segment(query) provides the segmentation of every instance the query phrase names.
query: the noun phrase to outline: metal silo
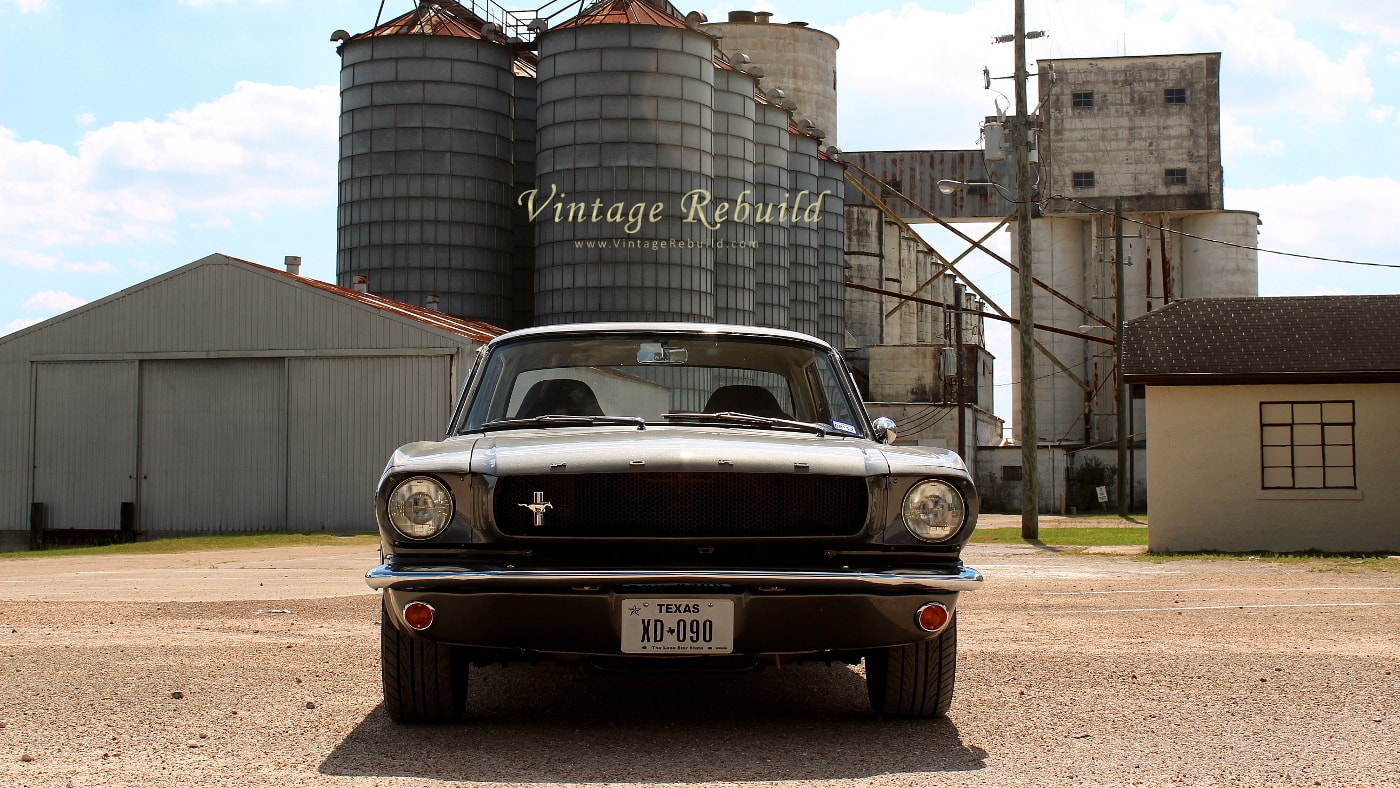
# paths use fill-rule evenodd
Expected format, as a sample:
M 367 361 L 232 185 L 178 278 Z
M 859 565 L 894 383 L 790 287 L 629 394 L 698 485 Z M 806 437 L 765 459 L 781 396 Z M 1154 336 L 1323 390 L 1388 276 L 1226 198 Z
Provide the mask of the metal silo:
M 818 336 L 840 350 L 845 346 L 845 239 L 844 166 L 837 161 L 834 152 L 820 158 L 818 188 L 823 197 L 818 248 L 819 283 L 819 327 Z
M 779 220 L 776 207 L 791 198 L 791 173 L 789 169 L 789 154 L 793 139 L 789 129 L 790 116 L 788 112 L 765 100 L 756 105 L 755 150 L 755 187 L 756 197 L 755 224 L 757 245 L 755 259 L 755 323 L 760 326 L 786 328 L 790 327 L 790 225 Z
M 535 64 L 531 58 L 516 61 L 514 88 L 515 127 L 514 147 L 516 195 L 533 188 L 536 175 L 537 115 L 537 80 Z M 516 200 L 513 209 L 513 221 L 514 257 L 512 269 L 512 285 L 513 327 L 526 327 L 534 325 L 535 238 L 526 208 Z
M 735 205 L 754 202 L 755 196 L 755 78 L 736 70 L 727 61 L 717 60 L 715 76 L 714 123 L 714 174 L 712 189 L 716 203 Z M 716 231 L 715 265 L 716 287 L 716 318 L 717 322 L 744 325 L 753 324 L 755 313 L 754 303 L 756 234 L 752 211 L 733 216 Z
M 789 168 L 792 174 L 791 194 L 787 201 L 790 226 L 790 265 L 789 272 L 790 292 L 789 329 L 815 335 L 820 331 L 819 306 L 820 268 L 819 263 L 820 223 L 818 141 L 803 134 L 791 133 L 793 148 L 789 156 Z
M 515 177 L 512 161 L 513 55 L 504 45 L 483 39 L 480 26 L 428 3 L 384 25 L 344 41 L 341 47 L 341 116 L 337 274 L 340 285 L 349 286 L 356 276 L 367 276 L 373 293 L 420 306 L 428 295 L 439 294 L 442 312 L 506 325 L 511 319 L 512 207 Z
M 536 231 L 536 324 L 622 320 L 673 320 L 711 322 L 715 319 L 714 232 L 699 221 L 685 221 L 699 195 L 711 194 L 713 168 L 714 39 L 642 0 L 609 0 L 539 35 L 538 173 L 530 216 Z

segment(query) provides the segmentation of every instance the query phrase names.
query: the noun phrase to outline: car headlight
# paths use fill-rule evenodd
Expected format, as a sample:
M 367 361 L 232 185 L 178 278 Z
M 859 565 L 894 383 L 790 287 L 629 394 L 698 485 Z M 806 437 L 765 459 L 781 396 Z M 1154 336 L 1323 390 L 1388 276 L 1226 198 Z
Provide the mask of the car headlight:
M 454 507 L 450 491 L 442 483 L 431 477 L 415 476 L 402 481 L 394 488 L 387 501 L 387 513 L 391 524 L 399 533 L 411 539 L 429 539 L 441 533 L 449 523 L 453 515 Z
M 964 498 L 956 488 L 944 481 L 929 479 L 915 484 L 905 496 L 901 511 L 904 524 L 914 536 L 924 541 L 935 542 L 943 541 L 953 536 L 963 524 L 966 508 Z

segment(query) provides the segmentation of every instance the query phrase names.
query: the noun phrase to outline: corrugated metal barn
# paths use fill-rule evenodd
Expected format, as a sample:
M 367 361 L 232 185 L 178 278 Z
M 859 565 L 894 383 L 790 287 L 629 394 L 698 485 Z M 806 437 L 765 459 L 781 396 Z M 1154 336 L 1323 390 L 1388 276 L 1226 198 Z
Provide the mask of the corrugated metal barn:
M 452 399 L 476 349 L 499 329 L 219 255 L 210 256 L 0 340 L 0 550 L 24 547 L 36 527 L 57 535 L 69 529 L 102 529 L 150 538 L 185 534 L 299 530 L 371 531 L 373 486 L 391 451 L 403 442 L 440 436 L 449 418 Z

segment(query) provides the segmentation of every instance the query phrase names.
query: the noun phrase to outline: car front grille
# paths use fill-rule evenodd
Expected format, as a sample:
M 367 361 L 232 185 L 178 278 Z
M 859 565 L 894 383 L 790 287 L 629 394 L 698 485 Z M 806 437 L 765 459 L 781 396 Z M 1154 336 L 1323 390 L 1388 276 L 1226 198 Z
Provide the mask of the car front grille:
M 499 478 L 494 494 L 494 511 L 497 528 L 506 535 L 541 537 L 694 538 L 830 536 L 853 535 L 861 531 L 866 518 L 868 495 L 865 478 L 792 474 L 683 473 L 618 473 L 614 474 L 534 475 Z M 540 501 L 542 525 L 536 525 L 533 511 L 524 505 Z

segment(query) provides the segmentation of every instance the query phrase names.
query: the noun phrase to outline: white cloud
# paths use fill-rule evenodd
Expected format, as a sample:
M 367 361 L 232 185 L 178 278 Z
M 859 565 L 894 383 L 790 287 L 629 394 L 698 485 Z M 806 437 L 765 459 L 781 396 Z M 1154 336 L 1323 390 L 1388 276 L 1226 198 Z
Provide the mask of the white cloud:
M 29 319 L 21 318 L 12 320 L 5 324 L 5 333 L 14 332 L 42 322 L 42 319 Z
M 235 217 L 335 199 L 338 96 L 334 87 L 299 88 L 239 82 L 232 93 L 158 120 L 114 123 L 85 133 L 74 154 L 52 144 L 19 140 L 13 132 L 0 126 L 0 209 L 0 261 L 32 268 L 66 268 L 59 262 L 44 259 L 54 247 L 102 244 L 129 245 L 135 242 L 174 239 L 182 223 L 227 227 Z
M 1259 213 L 1263 221 L 1258 243 L 1262 249 L 1301 255 L 1400 266 L 1394 245 L 1393 230 L 1400 216 L 1400 181 L 1393 177 L 1350 176 L 1338 178 L 1317 177 L 1305 182 L 1253 189 L 1227 189 L 1226 205 L 1242 206 Z M 1294 286 L 1303 289 L 1316 288 L 1319 275 L 1326 275 L 1334 286 L 1341 277 L 1357 280 L 1360 284 L 1345 285 L 1353 292 L 1400 292 L 1400 270 L 1357 266 L 1260 253 L 1261 291 L 1272 273 L 1294 274 L 1304 279 Z
M 78 114 L 76 119 L 77 123 L 82 126 L 92 126 L 96 121 L 96 117 L 94 113 L 85 111 Z
M 1263 2 L 1224 3 L 1217 0 L 1149 0 L 1126 7 L 1121 0 L 1065 0 L 1031 9 L 1030 29 L 1048 29 L 1049 37 L 1027 43 L 1030 59 L 1115 56 L 1125 53 L 1132 55 L 1222 52 L 1221 100 L 1231 114 L 1231 143 L 1237 151 L 1273 155 L 1282 151 L 1281 140 L 1256 138 L 1263 119 L 1287 118 L 1289 123 L 1338 124 L 1370 102 L 1376 92 L 1367 65 L 1373 51 L 1368 43 L 1357 43 L 1335 56 L 1312 41 L 1312 31 L 1295 23 L 1303 13 L 1287 15 Z M 975 148 L 978 120 L 993 112 L 998 91 L 1008 106 L 1014 89 L 1011 80 L 993 80 L 991 92 L 982 88 L 981 70 L 986 65 L 994 78 L 1012 74 L 1012 46 L 991 44 L 992 36 L 1012 31 L 1010 5 L 1000 0 L 979 0 L 962 12 L 948 13 L 909 2 L 896 10 L 859 14 L 825 29 L 841 40 L 837 58 L 841 84 L 841 145 L 849 149 L 896 148 Z
M 1335 59 L 1307 37 L 1293 22 L 1301 16 L 1269 3 L 1224 3 L 1217 0 L 1153 0 L 1135 6 L 1125 18 L 1122 2 L 1104 0 L 1069 0 L 1055 4 L 1057 24 L 1051 39 L 1057 57 L 1098 57 L 1122 53 L 1125 39 L 1128 55 L 1142 55 L 1217 51 L 1222 53 L 1222 99 L 1243 114 L 1282 113 L 1295 117 L 1300 114 L 1320 123 L 1340 123 L 1349 108 L 1370 100 L 1374 90 L 1365 65 L 1371 49 L 1363 43 Z
M 23 302 L 22 309 L 28 312 L 39 312 L 52 315 L 67 311 L 83 305 L 88 302 L 64 291 L 46 290 L 35 294 Z
M 1366 113 L 1366 117 L 1373 122 L 1382 123 L 1388 122 L 1394 118 L 1396 114 L 1396 107 L 1389 105 L 1377 105 L 1368 109 Z
M 7 5 L 14 5 L 20 13 L 34 13 L 47 11 L 50 5 L 49 0 L 0 0 L 0 7 Z
M 1222 110 L 1221 127 L 1221 144 L 1223 160 L 1229 161 L 1240 155 L 1253 155 L 1276 156 L 1285 152 L 1286 146 L 1282 140 L 1274 139 L 1263 141 L 1257 139 L 1260 129 L 1244 123 L 1232 112 Z
M 11 248 L 0 253 L 0 261 L 22 268 L 38 271 L 90 275 L 109 273 L 115 270 L 114 266 L 107 261 L 85 262 L 76 262 L 57 256 L 22 248 Z

